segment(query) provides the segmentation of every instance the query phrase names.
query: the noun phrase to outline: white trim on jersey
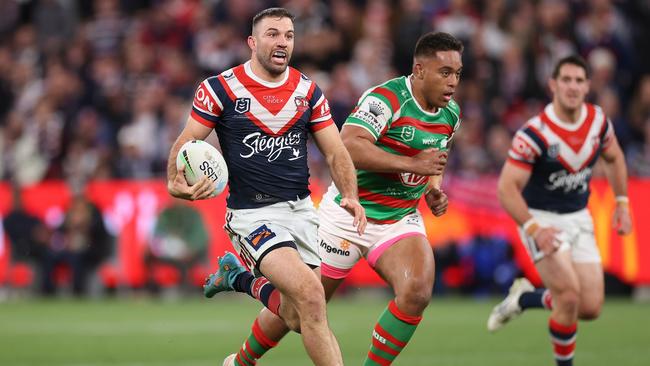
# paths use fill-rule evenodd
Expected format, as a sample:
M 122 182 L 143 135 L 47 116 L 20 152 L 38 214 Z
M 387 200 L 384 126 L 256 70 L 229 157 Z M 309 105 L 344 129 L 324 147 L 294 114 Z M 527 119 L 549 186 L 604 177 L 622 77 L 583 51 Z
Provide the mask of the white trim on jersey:
M 307 97 L 309 93 L 311 82 L 301 78 L 297 86 L 280 111 L 275 114 L 272 113 L 258 101 L 254 94 L 247 89 L 235 75 L 232 78 L 225 80 L 228 86 L 236 98 L 246 98 L 250 99 L 250 106 L 249 111 L 254 117 L 260 121 L 270 130 L 274 133 L 277 133 L 295 117 L 299 112 L 295 110 L 296 106 L 292 101 L 297 97 Z M 284 113 L 284 117 L 278 118 L 283 115 Z
M 219 98 L 211 86 L 207 79 L 202 82 L 205 84 L 206 88 L 215 101 L 219 107 L 219 108 L 222 112 L 224 109 L 223 105 Z M 219 82 L 217 79 L 216 82 Z
M 582 105 L 578 122 L 574 123 L 569 123 L 565 122 L 558 117 L 553 107 L 553 103 L 547 105 L 544 109 L 544 111 L 550 120 L 557 125 L 563 129 L 569 131 L 577 131 L 583 124 L 586 120 L 587 114 L 587 108 L 585 104 Z
M 405 100 L 403 104 L 404 104 L 409 101 L 408 100 L 412 99 L 420 111 L 425 114 L 431 116 L 435 116 L 439 114 L 443 108 L 437 108 L 436 112 L 429 112 L 422 108 L 415 97 L 412 90 L 411 73 L 411 75 L 407 76 L 406 79 L 405 83 L 408 90 L 411 96 L 409 99 Z
M 213 117 L 217 118 L 220 116 L 216 114 L 205 109 L 193 102 L 193 107 L 201 112 L 209 115 Z
M 594 116 L 588 131 L 583 140 L 577 152 L 560 136 L 555 133 L 550 127 L 543 125 L 544 123 L 539 116 L 530 120 L 527 125 L 533 128 L 546 142 L 550 146 L 556 145 L 558 148 L 557 154 L 562 160 L 573 172 L 577 172 L 585 166 L 597 147 L 591 141 L 597 140 L 600 144 L 600 134 L 604 124 L 607 120 L 600 107 L 594 105 Z M 565 130 L 564 126 L 566 123 L 559 124 L 548 115 L 549 111 L 552 110 L 552 103 L 545 108 L 545 112 L 549 118 L 550 122 Z M 578 129 L 568 131 L 569 138 L 572 138 L 571 134 Z M 582 125 L 586 119 L 586 111 L 585 116 L 579 124 Z
M 373 138 L 375 138 L 375 142 L 376 141 L 379 139 L 375 137 L 375 132 L 371 130 L 371 129 L 364 125 L 356 123 L 351 123 L 347 125 L 361 128 L 364 129 L 370 133 Z
M 521 131 L 517 131 L 516 135 L 518 136 L 528 144 L 535 152 L 538 157 L 542 154 L 542 150 L 537 144 L 529 135 L 524 132 L 520 130 Z
M 257 76 L 253 71 L 250 65 L 251 61 L 250 60 L 244 63 L 244 71 L 250 78 L 263 85 L 270 88 L 275 88 L 280 86 L 284 84 L 287 80 L 289 76 L 290 68 L 289 70 L 288 66 L 284 73 L 282 80 L 277 82 L 270 82 L 262 79 Z

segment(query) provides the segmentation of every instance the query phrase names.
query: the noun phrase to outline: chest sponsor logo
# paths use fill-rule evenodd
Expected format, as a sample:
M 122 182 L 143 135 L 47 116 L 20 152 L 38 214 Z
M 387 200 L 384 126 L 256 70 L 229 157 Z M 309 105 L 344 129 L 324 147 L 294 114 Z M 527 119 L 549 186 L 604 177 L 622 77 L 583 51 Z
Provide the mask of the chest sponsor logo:
M 592 172 L 592 169 L 588 167 L 576 173 L 569 173 L 565 170 L 561 170 L 554 172 L 549 175 L 548 182 L 545 186 L 545 188 L 551 191 L 561 190 L 565 193 L 576 191 L 579 193 L 587 192 Z
M 254 231 L 248 235 L 245 239 L 254 249 L 258 249 L 265 243 L 277 235 L 272 231 L 265 225 L 262 225 Z
M 292 131 L 282 136 L 271 136 L 265 135 L 260 132 L 255 132 L 245 136 L 242 142 L 244 148 L 242 153 L 240 153 L 240 157 L 247 159 L 257 154 L 267 157 L 268 162 L 272 162 L 277 160 L 285 149 L 288 153 L 287 160 L 292 161 L 305 157 L 300 149 L 301 139 L 301 134 L 297 131 Z
M 429 138 L 423 138 L 422 140 L 422 144 L 425 145 L 437 147 L 442 148 L 446 148 L 447 144 L 448 141 L 446 137 L 438 138 L 440 137 L 431 137 Z
M 264 96 L 263 97 L 264 101 L 269 104 L 280 104 L 285 102 L 285 99 L 277 97 L 274 95 L 266 95 Z
M 402 129 L 401 133 L 401 137 L 403 141 L 408 142 L 412 141 L 414 139 L 416 130 L 415 127 L 411 126 L 406 126 Z
M 400 173 L 400 179 L 403 185 L 411 187 L 418 186 L 425 182 L 427 178 L 428 177 L 410 173 Z
M 235 102 L 235 106 L 234 108 L 237 113 L 242 114 L 248 112 L 250 109 L 250 105 L 251 103 L 250 98 L 237 98 Z

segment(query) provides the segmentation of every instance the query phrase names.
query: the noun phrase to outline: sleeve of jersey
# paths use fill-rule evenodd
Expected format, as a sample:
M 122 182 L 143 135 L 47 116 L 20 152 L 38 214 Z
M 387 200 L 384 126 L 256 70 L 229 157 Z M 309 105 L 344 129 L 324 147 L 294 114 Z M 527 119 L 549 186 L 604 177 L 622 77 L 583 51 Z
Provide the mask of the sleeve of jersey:
M 362 96 L 359 102 L 350 115 L 346 120 L 345 124 L 355 125 L 365 129 L 377 140 L 384 134 L 393 116 L 393 111 L 389 103 L 385 101 L 383 96 L 371 92 L 366 95 Z
M 462 114 L 459 108 L 457 106 L 458 110 L 457 108 L 458 113 L 456 122 L 453 126 L 453 130 L 448 140 L 448 142 L 452 142 L 451 141 L 460 127 L 462 120 Z M 457 105 L 455 102 L 453 103 Z
M 613 125 L 609 119 L 608 118 L 606 122 L 604 125 L 603 130 L 601 134 L 601 145 L 603 150 L 607 149 L 612 143 L 616 137 L 615 136 Z
M 309 126 L 312 133 L 329 126 L 333 124 L 334 122 L 331 115 L 329 104 L 327 100 L 322 92 L 318 86 L 314 85 L 314 91 L 310 100 L 311 113 L 311 117 L 309 122 Z
M 508 162 L 527 170 L 531 170 L 536 160 L 541 154 L 541 150 L 534 140 L 524 131 L 519 130 L 515 135 L 508 153 Z
M 217 78 L 210 78 L 205 80 L 198 86 L 193 100 L 193 104 L 191 112 L 191 117 L 207 127 L 214 128 L 219 120 L 223 109 L 223 105 L 220 100 L 211 84 L 211 83 L 218 83 Z

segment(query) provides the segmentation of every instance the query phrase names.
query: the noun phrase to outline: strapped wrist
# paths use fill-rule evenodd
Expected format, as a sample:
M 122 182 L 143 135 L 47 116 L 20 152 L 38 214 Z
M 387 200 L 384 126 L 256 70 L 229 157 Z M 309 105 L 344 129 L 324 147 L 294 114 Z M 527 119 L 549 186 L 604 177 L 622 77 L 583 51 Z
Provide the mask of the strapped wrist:
M 522 226 L 522 228 L 526 234 L 527 235 L 532 237 L 537 231 L 540 227 L 539 223 L 534 219 L 536 218 L 531 217 L 530 219 L 525 222 Z
M 615 199 L 617 205 L 629 206 L 629 200 L 628 196 L 620 195 L 618 197 L 617 195 Z

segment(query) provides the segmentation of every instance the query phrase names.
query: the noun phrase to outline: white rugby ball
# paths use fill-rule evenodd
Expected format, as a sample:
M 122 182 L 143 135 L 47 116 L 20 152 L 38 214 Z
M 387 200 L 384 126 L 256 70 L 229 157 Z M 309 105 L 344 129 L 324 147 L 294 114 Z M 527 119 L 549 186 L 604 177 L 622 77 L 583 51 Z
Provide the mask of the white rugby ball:
M 214 193 L 211 197 L 218 195 L 223 192 L 228 182 L 228 169 L 225 160 L 219 151 L 209 143 L 202 140 L 192 140 L 185 143 L 179 150 L 176 160 L 177 169 L 184 165 L 185 167 L 185 177 L 187 182 L 190 186 L 199 181 L 202 177 L 206 176 L 214 183 L 215 189 Z

